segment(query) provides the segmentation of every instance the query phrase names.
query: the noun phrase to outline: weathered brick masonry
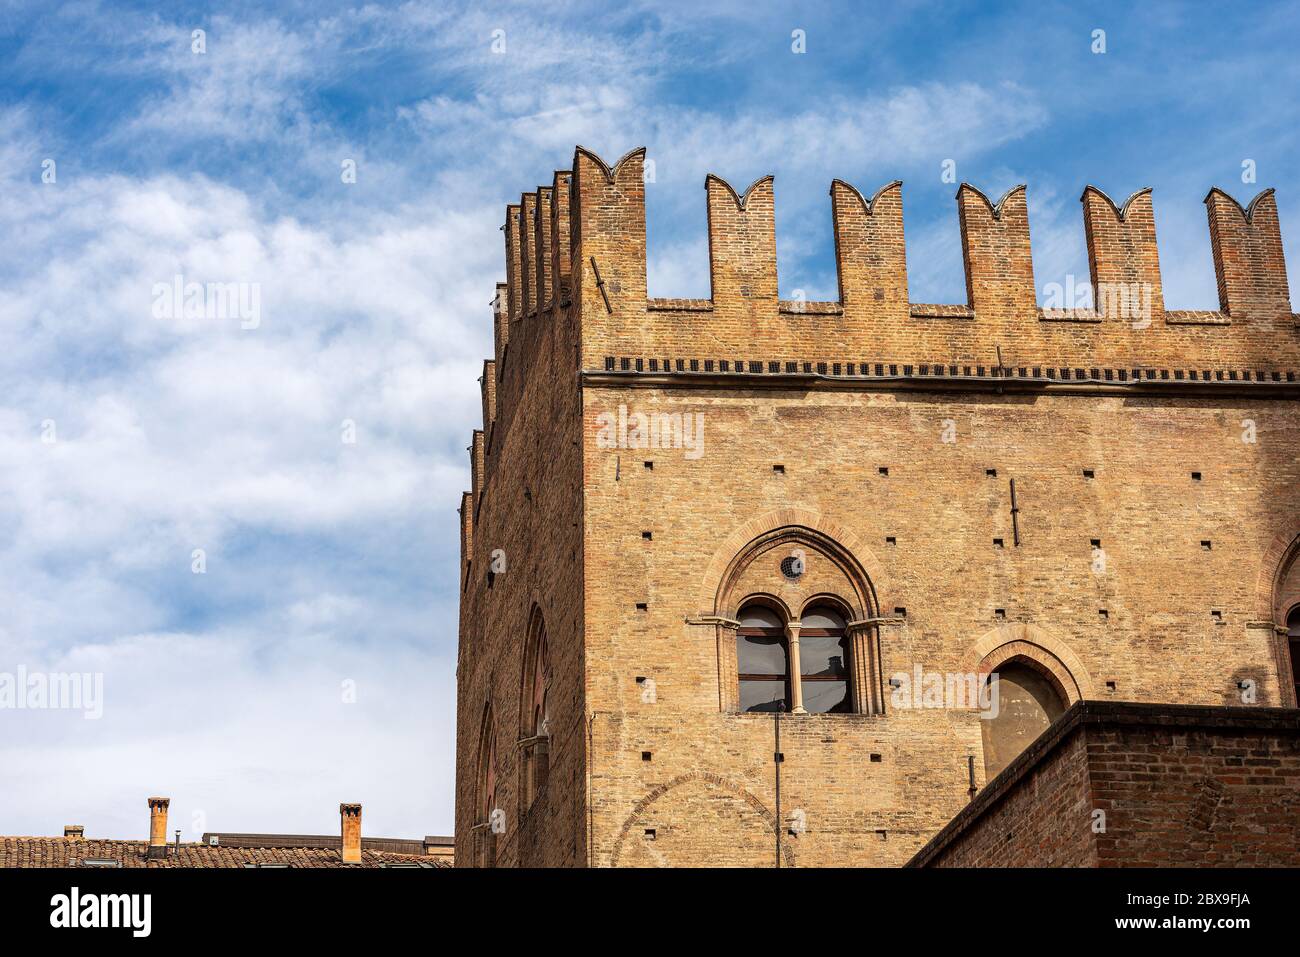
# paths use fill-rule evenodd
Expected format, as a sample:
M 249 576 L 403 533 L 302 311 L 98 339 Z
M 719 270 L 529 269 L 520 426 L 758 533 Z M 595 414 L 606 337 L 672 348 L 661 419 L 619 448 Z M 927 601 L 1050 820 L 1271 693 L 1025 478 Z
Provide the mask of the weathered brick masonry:
M 1056 866 L 1295 866 L 1300 860 L 1300 710 L 1214 708 L 1087 701 L 1076 704 L 1049 732 L 1043 735 L 908 863 L 917 867 Z
M 579 147 L 572 167 L 506 209 L 506 281 L 497 287 L 494 357 L 483 366 L 483 428 L 472 436 L 472 489 L 463 496 L 456 811 L 458 865 L 774 864 L 778 829 L 787 865 L 902 865 L 937 833 L 1001 765 L 1064 708 L 1081 699 L 1294 707 L 1285 622 L 1300 599 L 1300 329 L 1290 307 L 1275 198 L 1266 190 L 1245 209 L 1218 189 L 1206 197 L 1220 300 L 1218 310 L 1172 312 L 1164 306 L 1149 190 L 1118 207 L 1092 186 L 1081 196 L 1096 307 L 1053 310 L 1038 307 L 1023 187 L 993 203 L 967 184 L 957 191 L 968 291 L 966 304 L 912 304 L 907 291 L 901 183 L 866 198 L 839 180 L 830 187 L 841 299 L 820 304 L 778 300 L 772 178 L 738 195 L 718 177 L 707 178 L 711 300 L 648 299 L 642 150 L 611 167 Z M 741 677 L 751 648 L 778 642 L 790 673 L 782 699 L 795 712 L 829 686 L 797 663 L 812 660 L 828 620 L 845 695 L 841 712 L 781 716 L 781 828 L 776 828 L 774 714 L 740 709 L 769 684 Z M 1003 720 L 988 722 L 971 706 L 901 707 L 892 677 L 924 673 L 1003 673 Z M 783 638 L 746 638 L 760 605 Z M 667 443 L 639 441 L 648 429 L 666 429 Z

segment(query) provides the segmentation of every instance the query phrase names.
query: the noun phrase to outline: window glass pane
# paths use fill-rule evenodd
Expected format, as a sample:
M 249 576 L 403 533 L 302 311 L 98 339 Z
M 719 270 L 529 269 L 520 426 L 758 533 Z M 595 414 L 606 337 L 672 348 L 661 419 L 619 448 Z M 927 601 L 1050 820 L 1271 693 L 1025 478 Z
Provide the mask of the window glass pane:
M 847 637 L 823 637 L 801 636 L 799 644 L 801 673 L 806 676 L 815 675 L 823 675 L 847 678 L 848 642 Z
M 850 710 L 847 681 L 819 681 L 805 681 L 802 685 L 804 708 L 811 713 L 846 713 Z
M 802 627 L 807 628 L 841 630 L 845 628 L 846 624 L 842 616 L 834 609 L 825 605 L 821 605 L 806 610 L 802 619 Z
M 784 628 L 784 622 L 775 612 L 765 606 L 751 605 L 743 610 L 740 615 L 741 628 Z
M 774 636 L 750 636 L 740 635 L 737 640 L 737 652 L 738 674 L 761 675 L 779 675 L 784 677 L 787 673 L 787 660 L 785 639 Z
M 786 684 L 784 680 L 740 680 L 740 707 L 743 712 L 773 712 L 786 710 Z

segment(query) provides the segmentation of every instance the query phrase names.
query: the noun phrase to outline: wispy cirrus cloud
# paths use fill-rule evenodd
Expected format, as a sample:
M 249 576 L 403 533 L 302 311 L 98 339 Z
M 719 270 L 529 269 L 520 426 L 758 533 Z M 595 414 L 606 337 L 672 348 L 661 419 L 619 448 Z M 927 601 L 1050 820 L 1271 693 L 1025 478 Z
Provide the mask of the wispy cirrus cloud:
M 458 545 L 454 507 L 468 480 L 466 445 L 480 413 L 476 379 L 491 348 L 488 300 L 500 275 L 502 206 L 568 163 L 578 142 L 609 158 L 646 144 L 657 171 L 648 193 L 652 295 L 708 295 L 703 174 L 714 171 L 740 187 L 775 172 L 782 291 L 834 297 L 828 183 L 839 176 L 867 190 L 903 178 L 912 294 L 919 301 L 961 301 L 964 291 L 953 183 L 941 178 L 944 161 L 991 195 L 1027 180 L 1039 284 L 1087 268 L 1076 196 L 1087 181 L 1119 194 L 1154 184 L 1169 304 L 1210 306 L 1214 293 L 1200 198 L 1212 181 L 1232 186 L 1246 156 L 1258 162 L 1261 181 L 1230 190 L 1246 199 L 1264 184 L 1278 186 L 1284 225 L 1295 193 L 1293 9 L 1281 4 L 1232 21 L 1233 45 L 1166 3 L 1084 10 L 1026 3 L 988 11 L 906 2 L 864 17 L 846 5 L 805 11 L 762 2 L 671 8 L 647 1 L 614 11 L 593 2 L 542 12 L 521 4 L 483 6 L 325 1 L 311 6 L 232 2 L 215 13 L 199 6 L 14 3 L 0 17 L 0 232 L 11 239 L 0 277 L 0 665 L 103 672 L 106 702 L 101 721 L 55 712 L 0 712 L 0 761 L 23 772 L 5 783 L 5 830 L 52 833 L 69 819 L 109 837 L 142 832 L 145 794 L 171 791 L 176 827 L 332 832 L 338 800 L 363 800 L 369 829 L 413 837 L 450 828 Z M 154 317 L 154 287 L 174 278 L 257 285 L 261 322 Z M 1088 39 L 1100 22 L 1109 31 L 1109 53 L 1092 55 Z M 791 51 L 794 29 L 806 31 L 807 54 Z M 57 182 L 41 182 L 44 160 L 57 161 Z M 193 29 L 206 31 L 204 53 L 191 49 Z

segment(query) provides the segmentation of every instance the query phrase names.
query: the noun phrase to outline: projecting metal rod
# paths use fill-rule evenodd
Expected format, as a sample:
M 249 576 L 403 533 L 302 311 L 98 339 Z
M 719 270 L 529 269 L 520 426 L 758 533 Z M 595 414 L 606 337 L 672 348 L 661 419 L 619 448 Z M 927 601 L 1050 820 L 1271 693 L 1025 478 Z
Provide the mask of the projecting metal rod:
M 612 308 L 605 288 L 605 284 L 601 276 L 593 255 L 589 259 L 596 281 L 596 285 L 603 298 L 607 313 L 612 314 Z
M 1013 526 L 1013 539 L 1014 545 L 1018 547 L 1020 543 L 1020 538 L 1018 524 L 1018 516 L 1019 510 L 1017 502 L 1015 478 L 1010 478 L 1010 485 L 1011 507 L 1011 515 Z

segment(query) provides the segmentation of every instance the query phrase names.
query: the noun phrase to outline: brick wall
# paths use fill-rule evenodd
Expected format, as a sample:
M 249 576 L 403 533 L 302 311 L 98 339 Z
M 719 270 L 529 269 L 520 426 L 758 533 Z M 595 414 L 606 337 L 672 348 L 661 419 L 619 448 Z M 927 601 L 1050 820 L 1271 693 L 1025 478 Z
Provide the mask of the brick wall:
M 910 866 L 938 867 L 1145 866 L 1297 866 L 1300 862 L 1300 713 L 1293 710 L 1200 707 L 1081 702 L 1028 749 L 910 862 Z
M 890 184 L 868 200 L 840 181 L 831 188 L 841 301 L 803 304 L 777 301 L 772 180 L 759 180 L 741 197 L 715 176 L 707 180 L 713 300 L 647 300 L 642 150 L 612 166 L 579 148 L 572 168 L 506 210 L 507 266 L 485 412 L 474 514 L 465 518 L 458 714 L 457 860 L 468 864 L 481 715 L 490 700 L 498 734 L 498 798 L 508 821 L 497 856 L 508 864 L 773 864 L 780 830 L 788 864 L 902 864 L 968 802 L 970 758 L 984 786 L 980 718 L 970 708 L 890 708 L 887 677 L 913 668 L 966 673 L 1014 659 L 1032 662 L 1057 681 L 1069 703 L 1084 698 L 1235 705 L 1248 678 L 1260 705 L 1290 704 L 1276 610 L 1300 584 L 1294 560 L 1300 528 L 1300 336 L 1288 303 L 1272 193 L 1243 210 L 1216 190 L 1207 197 L 1221 291 L 1220 309 L 1183 314 L 1164 311 L 1149 192 L 1118 206 L 1091 187 L 1082 197 L 1094 280 L 1149 286 L 1150 322 L 1140 327 L 1107 309 L 1059 315 L 1036 307 L 1024 190 L 993 202 L 968 185 L 958 192 L 969 292 L 967 304 L 927 305 L 907 302 L 900 185 Z M 781 827 L 777 825 L 774 718 L 736 712 L 735 618 L 742 595 L 760 592 L 798 612 L 814 584 L 850 605 L 866 673 L 853 675 L 863 713 L 782 718 Z M 518 806 L 521 648 L 534 604 L 545 617 L 552 658 L 552 772 L 545 792 L 527 812 Z M 602 438 L 611 418 L 637 413 L 703 417 L 701 453 Z M 737 566 L 750 542 L 785 532 L 810 558 L 802 583 L 783 582 L 770 552 Z M 504 548 L 511 570 L 486 587 L 491 549 Z M 994 374 L 998 344 L 1011 374 Z
M 575 319 L 562 308 L 522 312 L 523 280 L 516 291 L 506 285 L 500 327 L 509 328 L 500 353 L 484 370 L 497 380 L 484 388 L 484 407 L 496 413 L 477 435 L 473 453 L 482 496 L 466 495 L 462 502 L 461 602 L 457 690 L 456 862 L 462 866 L 473 865 L 478 761 L 484 712 L 491 705 L 496 744 L 497 805 L 505 814 L 505 830 L 495 839 L 498 865 L 580 865 L 586 862 L 584 657 L 583 653 L 580 422 L 572 366 L 576 345 Z M 521 807 L 520 701 L 523 682 L 523 643 L 534 608 L 545 623 L 552 674 L 549 692 L 551 740 L 549 780 L 530 808 Z M 493 550 L 502 550 L 506 570 L 488 582 Z M 534 296 L 548 288 L 548 278 L 530 280 Z

